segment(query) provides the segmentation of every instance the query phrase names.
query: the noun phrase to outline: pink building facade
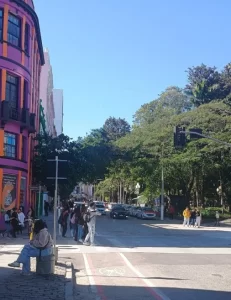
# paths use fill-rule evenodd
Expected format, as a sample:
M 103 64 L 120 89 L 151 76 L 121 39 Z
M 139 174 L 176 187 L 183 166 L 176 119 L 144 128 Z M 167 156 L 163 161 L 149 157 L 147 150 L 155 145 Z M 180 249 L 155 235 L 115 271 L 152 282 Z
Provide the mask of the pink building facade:
M 32 166 L 34 143 L 33 139 L 36 133 L 39 132 L 39 110 L 40 106 L 39 93 L 39 88 L 41 68 L 44 62 L 43 48 L 38 18 L 34 10 L 33 0 L 0 0 L 0 7 L 0 98 L 0 182 L 0 214 L 5 211 L 14 207 L 23 206 L 26 211 L 29 205 L 34 206 L 33 199 L 30 188 L 32 184 Z

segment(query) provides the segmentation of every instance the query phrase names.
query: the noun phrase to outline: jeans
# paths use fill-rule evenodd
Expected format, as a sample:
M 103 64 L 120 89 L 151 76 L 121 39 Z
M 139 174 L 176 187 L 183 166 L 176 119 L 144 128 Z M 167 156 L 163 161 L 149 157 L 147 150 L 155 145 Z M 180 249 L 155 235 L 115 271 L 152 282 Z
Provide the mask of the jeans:
M 78 224 L 78 240 L 82 239 L 83 235 L 83 225 Z
M 184 227 L 185 225 L 189 226 L 190 218 L 188 217 L 184 217 L 184 221 L 183 223 Z
M 95 224 L 91 224 L 89 223 L 87 224 L 88 226 L 88 233 L 86 237 L 84 242 L 88 243 L 89 242 L 91 243 L 89 244 L 94 244 L 95 228 Z
M 30 271 L 30 257 L 39 257 L 40 253 L 40 250 L 31 246 L 31 245 L 28 244 L 24 246 L 17 260 L 17 262 L 21 263 L 23 264 L 22 271 L 26 273 L 29 273 Z M 48 248 L 41 251 L 41 256 L 47 256 L 52 254 L 53 252 L 53 248 Z
M 195 218 L 191 218 L 190 221 L 190 225 L 195 226 L 196 219 Z
M 76 225 L 71 223 L 70 224 L 71 237 L 73 237 L 74 239 L 76 230 Z
M 62 224 L 62 237 L 65 237 L 67 230 L 67 223 L 63 223 L 65 224 Z

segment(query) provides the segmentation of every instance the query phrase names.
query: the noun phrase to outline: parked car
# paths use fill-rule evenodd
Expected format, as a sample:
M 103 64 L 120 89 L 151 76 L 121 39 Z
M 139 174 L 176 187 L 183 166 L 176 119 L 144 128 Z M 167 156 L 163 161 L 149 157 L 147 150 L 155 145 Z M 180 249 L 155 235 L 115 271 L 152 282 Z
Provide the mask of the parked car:
M 130 211 L 130 216 L 136 217 L 137 215 L 137 213 L 140 208 L 141 207 L 132 207 Z
M 110 212 L 110 217 L 115 219 L 116 218 L 126 219 L 127 215 L 126 211 L 124 207 L 120 205 L 115 205 L 117 206 L 114 206 Z
M 145 208 L 141 208 L 137 213 L 137 218 L 146 219 L 155 219 L 156 217 L 156 213 L 152 208 L 148 207 L 143 207 Z

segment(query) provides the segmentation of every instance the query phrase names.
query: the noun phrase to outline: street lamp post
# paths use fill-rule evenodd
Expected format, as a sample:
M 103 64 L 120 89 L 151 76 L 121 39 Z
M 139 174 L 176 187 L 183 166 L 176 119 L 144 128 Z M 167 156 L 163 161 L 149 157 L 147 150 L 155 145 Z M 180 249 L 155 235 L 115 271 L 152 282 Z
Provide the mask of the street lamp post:
M 163 222 L 164 218 L 164 173 L 163 158 L 163 145 L 162 148 L 162 152 L 161 157 L 162 155 L 161 171 L 161 219 Z

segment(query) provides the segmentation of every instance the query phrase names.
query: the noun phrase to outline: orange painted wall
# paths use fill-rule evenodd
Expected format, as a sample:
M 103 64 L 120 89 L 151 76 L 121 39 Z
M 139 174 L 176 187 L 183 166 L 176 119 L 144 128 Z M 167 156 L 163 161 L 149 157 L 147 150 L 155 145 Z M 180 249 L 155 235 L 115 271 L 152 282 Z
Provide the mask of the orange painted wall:
M 4 7 L 4 16 L 3 20 L 4 24 L 3 31 L 3 57 L 7 57 L 7 52 L 8 48 L 7 48 L 8 46 L 6 42 L 4 41 L 7 41 L 7 37 L 8 25 L 8 19 L 9 9 L 9 5 L 5 4 Z

